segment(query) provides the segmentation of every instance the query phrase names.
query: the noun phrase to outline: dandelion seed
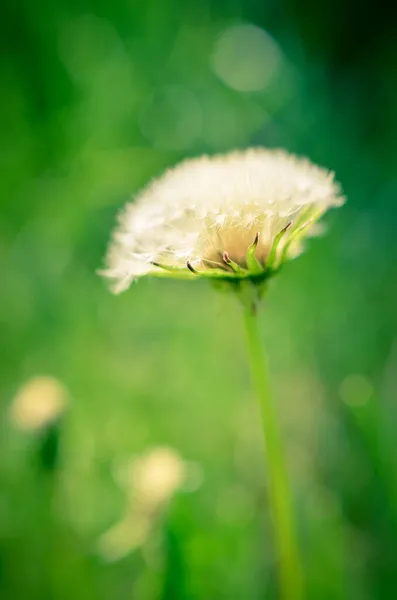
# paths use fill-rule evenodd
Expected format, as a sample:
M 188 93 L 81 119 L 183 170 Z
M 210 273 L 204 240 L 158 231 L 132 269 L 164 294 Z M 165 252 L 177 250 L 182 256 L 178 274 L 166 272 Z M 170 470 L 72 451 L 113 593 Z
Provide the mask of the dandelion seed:
M 102 274 L 112 280 L 114 291 L 119 292 L 128 288 L 131 282 L 145 275 L 192 278 L 196 276 L 240 279 L 263 280 L 276 272 L 285 261 L 301 253 L 303 239 L 315 234 L 315 223 L 329 208 L 340 205 L 344 202 L 339 184 L 335 182 L 333 173 L 284 151 L 255 148 L 223 155 L 186 160 L 149 184 L 123 211 L 107 256 L 107 265 Z

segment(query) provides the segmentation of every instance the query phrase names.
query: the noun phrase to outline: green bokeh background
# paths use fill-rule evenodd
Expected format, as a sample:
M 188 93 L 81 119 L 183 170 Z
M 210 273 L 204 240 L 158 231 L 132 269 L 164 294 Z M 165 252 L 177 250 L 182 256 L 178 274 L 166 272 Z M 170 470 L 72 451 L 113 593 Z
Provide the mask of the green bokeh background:
M 1 385 L 0 595 L 4 600 L 123 599 L 255 600 L 277 598 L 261 431 L 246 360 L 240 310 L 234 298 L 217 292 L 203 282 L 142 281 L 120 296 L 112 296 L 98 274 L 117 211 L 144 183 L 181 158 L 251 145 L 282 146 L 335 170 L 349 200 L 345 207 L 327 217 L 328 235 L 311 241 L 306 254 L 289 265 L 270 288 L 263 314 L 263 335 L 268 347 L 274 391 L 286 441 L 307 584 L 306 598 L 365 600 L 393 598 L 397 592 L 397 453 L 395 428 L 397 409 L 397 262 L 396 229 L 397 100 L 395 16 L 386 3 L 262 1 L 100 1 L 26 0 L 1 7 L 1 236 L 0 355 Z M 179 489 L 156 516 L 145 543 L 118 560 L 109 561 L 97 550 L 100 536 L 121 519 L 126 509 L 125 492 L 115 477 L 116 467 L 156 446 L 169 446 L 194 468 L 196 484 Z M 22 432 L 10 418 L 9 408 L 20 386 L 39 375 L 56 377 L 68 390 L 68 408 L 60 421 L 42 432 Z M 242 44 L 220 78 L 212 58 L 225 31 L 242 23 L 255 25 L 278 55 L 277 71 L 260 89 L 240 91 L 229 83 L 271 60 L 262 47 L 246 55 Z

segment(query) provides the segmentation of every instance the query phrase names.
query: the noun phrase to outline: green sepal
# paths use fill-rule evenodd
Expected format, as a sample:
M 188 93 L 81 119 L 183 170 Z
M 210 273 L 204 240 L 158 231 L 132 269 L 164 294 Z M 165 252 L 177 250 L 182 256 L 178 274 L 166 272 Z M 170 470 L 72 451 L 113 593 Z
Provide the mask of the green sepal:
M 266 268 L 271 270 L 275 268 L 275 265 L 277 257 L 277 250 L 280 242 L 284 235 L 290 227 L 292 223 L 292 220 L 275 236 L 266 264 Z
M 312 224 L 313 220 L 309 220 L 299 227 L 291 234 L 290 238 L 283 248 L 280 260 L 279 267 L 285 261 L 288 251 L 292 243 L 298 242 L 302 236 L 306 228 Z
M 257 259 L 255 255 L 256 249 L 258 245 L 259 237 L 259 233 L 257 233 L 255 237 L 254 241 L 248 248 L 246 258 L 247 266 L 250 273 L 255 274 L 259 274 L 263 272 L 263 268 Z
M 223 262 L 232 269 L 235 274 L 242 274 L 246 271 L 240 267 L 236 262 L 232 260 L 226 251 L 223 254 Z

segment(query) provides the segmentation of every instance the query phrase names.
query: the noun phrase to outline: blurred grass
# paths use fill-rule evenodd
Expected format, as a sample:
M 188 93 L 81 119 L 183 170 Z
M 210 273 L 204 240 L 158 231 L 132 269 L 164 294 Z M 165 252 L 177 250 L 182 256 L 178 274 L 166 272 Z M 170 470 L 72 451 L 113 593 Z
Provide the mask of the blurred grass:
M 290 265 L 270 290 L 263 317 L 263 330 L 269 350 L 273 382 L 286 435 L 310 599 L 391 599 L 397 590 L 396 451 L 394 441 L 394 418 L 396 407 L 396 293 L 395 198 L 396 120 L 393 108 L 397 95 L 391 76 L 397 56 L 389 12 L 351 21 L 351 3 L 315 10 L 309 1 L 298 15 L 294 3 L 194 3 L 188 7 L 175 0 L 159 3 L 50 3 L 43 1 L 3 6 L 1 145 L 2 172 L 0 261 L 3 285 L 0 300 L 1 415 L 0 590 L 4 599 L 40 598 L 233 599 L 274 598 L 274 573 L 261 436 L 246 363 L 238 305 L 204 285 L 149 280 L 114 298 L 97 275 L 117 210 L 147 180 L 184 156 L 254 144 L 285 146 L 335 170 L 349 198 L 347 206 L 330 217 L 328 236 L 312 241 L 305 256 Z M 154 446 L 170 445 L 203 474 L 195 489 L 178 492 L 157 519 L 145 546 L 110 564 L 98 553 L 98 537 L 124 515 L 126 494 L 115 478 L 116 466 Z M 238 92 L 216 76 L 210 58 L 221 34 L 240 22 L 254 23 L 272 35 L 283 59 L 276 79 L 259 91 Z M 21 432 L 9 419 L 9 407 L 20 386 L 39 374 L 58 378 L 69 391 L 68 409 L 53 431 Z M 367 385 L 349 388 L 345 381 L 357 373 Z M 50 458 L 43 464 L 43 442 Z M 369 31 L 364 45 L 361 31 Z

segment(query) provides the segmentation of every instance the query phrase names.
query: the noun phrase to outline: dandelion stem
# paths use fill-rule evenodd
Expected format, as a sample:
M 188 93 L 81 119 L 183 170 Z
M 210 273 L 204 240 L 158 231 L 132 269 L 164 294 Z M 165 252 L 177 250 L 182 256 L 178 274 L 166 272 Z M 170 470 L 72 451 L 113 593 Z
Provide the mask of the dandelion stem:
M 269 486 L 269 500 L 273 521 L 277 560 L 279 575 L 280 597 L 284 600 L 301 600 L 303 596 L 302 583 L 302 577 L 298 549 L 295 538 L 292 514 L 292 506 L 282 443 L 277 421 L 276 413 L 271 396 L 265 353 L 262 346 L 259 332 L 256 305 L 250 302 L 244 304 L 244 317 L 249 356 L 253 380 L 260 402 L 261 416 L 264 436 Z

